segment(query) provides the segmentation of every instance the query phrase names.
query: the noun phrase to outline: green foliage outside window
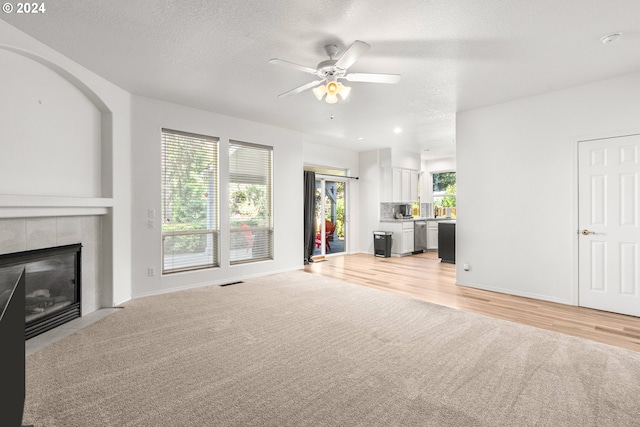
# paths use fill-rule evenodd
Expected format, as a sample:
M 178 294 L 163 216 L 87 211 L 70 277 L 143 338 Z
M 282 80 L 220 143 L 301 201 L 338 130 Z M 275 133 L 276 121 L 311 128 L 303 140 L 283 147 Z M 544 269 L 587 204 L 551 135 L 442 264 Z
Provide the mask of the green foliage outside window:
M 332 218 L 333 201 L 328 197 L 325 198 L 325 220 L 335 224 L 334 237 L 344 239 L 345 235 L 345 187 L 346 183 L 341 181 L 330 181 L 331 184 L 335 184 L 335 218 Z M 318 217 L 322 200 L 321 193 L 319 192 L 319 188 L 316 188 L 315 201 L 315 208 L 316 218 Z M 319 223 L 316 227 L 320 228 Z
M 344 239 L 345 235 L 345 226 L 344 222 L 345 212 L 345 202 L 344 197 L 340 197 L 337 201 L 336 206 L 336 226 L 335 233 L 340 239 Z M 344 187 L 344 183 L 340 183 Z M 344 195 L 344 188 L 342 190 Z
M 433 206 L 435 216 L 442 216 L 446 213 L 446 208 L 452 208 L 452 213 L 455 217 L 456 199 L 456 172 L 441 172 L 441 173 L 432 173 L 433 181 L 433 189 L 434 193 L 441 193 L 437 195 L 434 195 Z M 446 193 L 443 196 L 442 193 Z
M 163 146 L 163 213 L 162 232 L 168 232 L 198 230 L 208 229 L 207 207 L 214 178 L 210 172 L 213 153 L 210 147 L 196 140 L 174 136 L 170 145 Z M 205 251 L 207 235 L 202 235 L 176 236 L 165 239 L 165 253 L 192 253 Z
M 251 226 L 267 226 L 268 214 L 268 210 L 265 186 L 237 184 L 237 189 L 232 192 L 230 199 L 230 214 L 232 227 L 238 227 L 244 224 Z
M 231 193 L 230 200 L 230 224 L 232 228 L 247 226 L 250 227 L 264 227 L 268 226 L 268 200 L 265 186 L 250 184 L 231 183 L 231 186 L 237 188 Z M 248 242 L 241 232 L 231 233 L 231 249 L 239 249 L 248 247 Z M 253 232 L 254 236 L 262 236 L 265 232 Z
M 456 184 L 447 186 L 445 191 L 446 195 L 441 198 L 438 198 L 434 203 L 435 206 L 450 207 L 456 207 Z
M 433 181 L 433 191 L 438 192 L 447 191 L 447 187 L 454 186 L 454 192 L 455 194 L 456 176 L 456 172 L 444 172 L 440 173 L 432 173 Z

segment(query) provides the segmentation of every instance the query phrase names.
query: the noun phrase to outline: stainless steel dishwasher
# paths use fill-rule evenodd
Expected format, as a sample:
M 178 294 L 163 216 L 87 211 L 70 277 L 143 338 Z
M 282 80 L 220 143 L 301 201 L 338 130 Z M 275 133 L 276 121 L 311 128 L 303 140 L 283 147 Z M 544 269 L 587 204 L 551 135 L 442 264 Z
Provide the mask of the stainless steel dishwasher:
M 424 220 L 415 220 L 414 223 L 414 253 L 421 253 L 427 250 L 427 222 Z

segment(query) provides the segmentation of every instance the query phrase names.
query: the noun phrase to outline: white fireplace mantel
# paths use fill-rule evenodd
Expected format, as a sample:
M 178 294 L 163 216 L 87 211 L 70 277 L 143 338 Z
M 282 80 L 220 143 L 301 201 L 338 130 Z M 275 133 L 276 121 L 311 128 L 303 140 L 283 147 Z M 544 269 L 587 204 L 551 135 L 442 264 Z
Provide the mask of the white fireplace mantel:
M 113 207 L 113 199 L 109 198 L 62 197 L 52 196 L 12 195 L 0 195 L 0 218 L 16 218 L 39 217 L 94 215 L 104 215 L 108 213 L 108 209 Z

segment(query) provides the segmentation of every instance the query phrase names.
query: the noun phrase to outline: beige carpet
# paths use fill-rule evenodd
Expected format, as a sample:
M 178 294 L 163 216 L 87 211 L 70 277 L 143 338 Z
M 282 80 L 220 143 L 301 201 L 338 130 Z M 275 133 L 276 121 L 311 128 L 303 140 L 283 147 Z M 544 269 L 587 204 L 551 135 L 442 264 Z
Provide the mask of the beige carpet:
M 456 310 L 303 272 L 294 272 L 253 279 L 228 287 L 212 286 L 129 301 L 124 309 L 28 357 L 24 424 L 47 426 L 478 426 L 638 426 L 640 422 L 640 353 Z

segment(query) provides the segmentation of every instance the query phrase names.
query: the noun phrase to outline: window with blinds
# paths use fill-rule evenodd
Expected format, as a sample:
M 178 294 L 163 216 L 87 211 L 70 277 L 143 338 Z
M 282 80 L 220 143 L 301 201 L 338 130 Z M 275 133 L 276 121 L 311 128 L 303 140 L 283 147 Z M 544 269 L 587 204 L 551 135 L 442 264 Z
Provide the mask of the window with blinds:
M 219 263 L 218 237 L 219 233 L 218 206 L 218 138 L 181 132 L 162 128 L 162 240 L 163 274 L 194 269 L 217 267 Z
M 273 259 L 273 230 L 272 181 L 273 147 L 235 141 L 230 141 L 229 148 L 229 204 L 230 226 L 230 264 L 236 264 Z

